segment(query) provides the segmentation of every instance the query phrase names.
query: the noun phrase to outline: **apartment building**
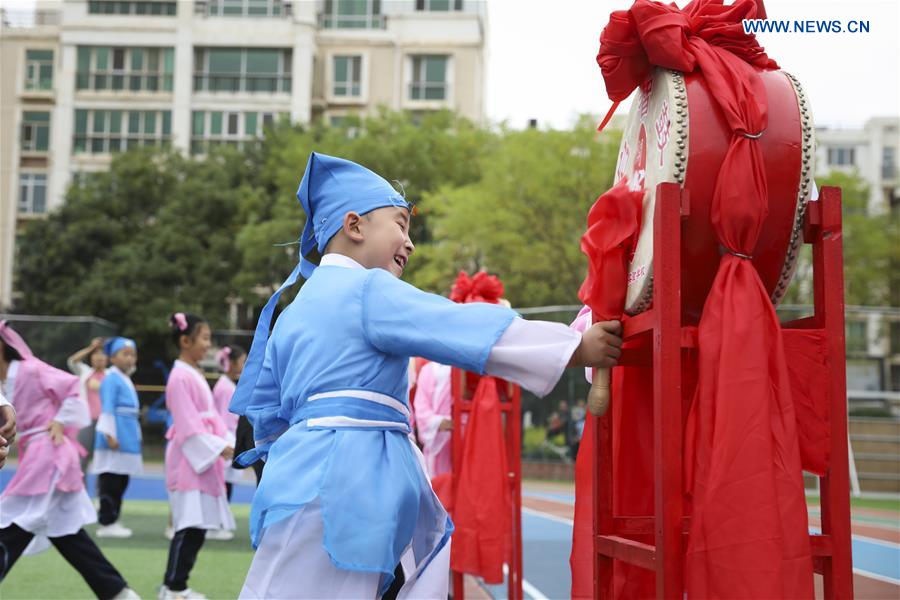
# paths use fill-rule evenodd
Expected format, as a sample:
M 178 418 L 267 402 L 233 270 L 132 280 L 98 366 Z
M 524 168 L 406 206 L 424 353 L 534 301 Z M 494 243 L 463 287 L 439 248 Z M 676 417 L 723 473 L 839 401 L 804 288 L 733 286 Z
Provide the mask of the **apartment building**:
M 38 2 L 36 12 L 23 15 L 4 10 L 0 27 L 0 65 L 4 73 L 0 106 L 0 310 L 14 306 L 14 262 L 16 233 L 63 202 L 68 184 L 79 173 L 107 169 L 114 154 L 138 146 L 170 145 L 187 153 L 202 154 L 213 144 L 242 144 L 259 137 L 267 125 L 281 118 L 303 123 L 319 118 L 336 125 L 349 114 L 369 114 L 381 107 L 419 112 L 449 108 L 478 122 L 484 118 L 484 81 L 486 10 L 484 2 L 473 0 L 69 0 Z

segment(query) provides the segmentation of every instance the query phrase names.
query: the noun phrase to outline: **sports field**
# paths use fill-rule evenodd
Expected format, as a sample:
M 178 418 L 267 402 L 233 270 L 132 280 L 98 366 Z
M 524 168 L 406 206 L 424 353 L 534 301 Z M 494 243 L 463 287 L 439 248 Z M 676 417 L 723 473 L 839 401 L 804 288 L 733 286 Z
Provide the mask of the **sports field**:
M 537 600 L 564 598 L 568 596 L 570 577 L 568 565 L 574 496 L 571 484 L 528 481 L 523 488 L 523 520 L 525 596 Z M 126 540 L 99 539 L 101 548 L 143 598 L 154 598 L 163 576 L 168 546 L 163 534 L 168 518 L 168 506 L 160 466 L 150 464 L 147 475 L 135 479 L 129 487 L 123 509 L 122 522 L 134 530 L 134 537 Z M 853 544 L 856 597 L 862 599 L 900 598 L 900 502 L 896 499 L 866 499 L 853 499 Z M 208 540 L 201 552 L 189 583 L 191 587 L 215 599 L 236 598 L 252 558 L 247 527 L 249 503 L 255 487 L 249 484 L 236 486 L 233 507 L 238 527 L 235 538 L 228 542 Z M 22 557 L 0 587 L 1 600 L 24 599 L 76 599 L 92 597 L 90 591 L 77 574 L 53 549 L 38 556 Z M 468 593 L 472 597 L 506 598 L 503 586 L 483 587 L 484 594 Z M 818 527 L 818 504 L 816 498 L 810 498 L 810 528 Z M 9 481 L 15 465 L 8 465 L 0 474 L 0 490 Z M 93 490 L 93 477 L 89 477 L 89 488 Z M 91 534 L 96 526 L 89 526 Z

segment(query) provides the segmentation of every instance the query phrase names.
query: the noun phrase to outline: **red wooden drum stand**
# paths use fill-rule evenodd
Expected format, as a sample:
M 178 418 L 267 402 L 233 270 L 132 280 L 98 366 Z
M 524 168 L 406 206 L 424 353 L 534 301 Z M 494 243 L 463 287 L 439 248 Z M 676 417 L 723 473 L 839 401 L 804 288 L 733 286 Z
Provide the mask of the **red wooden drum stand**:
M 523 600 L 522 531 L 521 504 L 521 390 L 518 386 L 498 379 L 498 389 L 504 424 L 505 444 L 509 469 L 508 478 L 512 502 L 512 506 L 510 555 L 506 557 L 508 596 L 509 600 Z M 452 413 L 453 428 L 451 436 L 452 468 L 452 489 L 456 490 L 459 473 L 457 466 L 461 464 L 465 431 L 465 424 L 474 408 L 472 398 L 479 376 L 453 367 L 451 375 Z M 464 574 L 453 570 L 453 600 L 464 600 Z
M 653 308 L 628 320 L 623 334 L 626 341 L 644 337 L 649 341 L 650 353 L 624 351 L 619 364 L 653 366 L 653 415 L 654 515 L 620 517 L 613 512 L 613 442 L 612 409 L 598 420 L 594 441 L 597 454 L 594 466 L 594 598 L 613 598 L 613 559 L 655 571 L 657 598 L 684 598 L 684 556 L 690 517 L 685 515 L 683 492 L 683 461 L 682 350 L 697 347 L 697 327 L 682 325 L 682 226 L 690 212 L 688 197 L 677 183 L 660 183 L 657 188 L 653 237 Z M 818 201 L 809 202 L 804 219 L 804 241 L 812 245 L 814 265 L 814 316 L 782 324 L 783 329 L 804 329 L 824 334 L 827 360 L 819 376 L 827 383 L 827 403 L 830 413 L 830 458 L 824 475 L 820 478 L 822 534 L 809 535 L 815 572 L 823 575 L 825 599 L 853 597 L 850 520 L 845 365 L 842 241 L 840 188 L 823 187 Z M 641 534 L 654 537 L 654 545 L 642 543 L 625 538 Z

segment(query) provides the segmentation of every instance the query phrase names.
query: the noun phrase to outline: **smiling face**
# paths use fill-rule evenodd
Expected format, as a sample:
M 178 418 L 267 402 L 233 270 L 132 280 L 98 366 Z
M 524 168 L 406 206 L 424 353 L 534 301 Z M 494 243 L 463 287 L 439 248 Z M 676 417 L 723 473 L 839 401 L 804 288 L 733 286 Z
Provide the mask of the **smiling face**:
M 382 268 L 400 278 L 410 256 L 416 248 L 409 237 L 410 215 L 408 209 L 391 206 L 373 210 L 359 220 L 359 230 L 360 234 L 358 260 L 367 268 Z
M 204 358 L 210 348 L 212 343 L 210 327 L 205 323 L 199 323 L 192 335 L 181 335 L 179 339 L 179 345 L 182 358 L 188 359 L 188 362 L 197 363 Z

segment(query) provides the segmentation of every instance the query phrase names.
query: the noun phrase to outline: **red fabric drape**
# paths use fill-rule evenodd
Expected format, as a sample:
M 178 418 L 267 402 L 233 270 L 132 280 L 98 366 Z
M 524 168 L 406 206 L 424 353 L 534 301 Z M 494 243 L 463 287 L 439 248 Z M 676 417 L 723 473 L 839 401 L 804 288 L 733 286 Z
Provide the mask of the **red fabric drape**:
M 627 11 L 616 11 L 602 34 L 598 59 L 611 100 L 622 100 L 649 77 L 653 65 L 685 72 L 700 71 L 734 135 L 717 178 L 711 209 L 712 226 L 725 250 L 698 327 L 698 384 L 688 420 L 685 441 L 686 490 L 691 496 L 693 515 L 686 559 L 686 588 L 691 597 L 813 597 L 811 560 L 796 421 L 780 325 L 758 274 L 746 257 L 752 253 L 767 214 L 767 186 L 759 144 L 748 136 L 765 132 L 768 102 L 756 70 L 778 68 L 751 36 L 744 33 L 741 21 L 757 15 L 754 0 L 739 0 L 727 7 L 719 0 L 695 0 L 682 11 L 675 6 L 639 0 Z
M 503 566 L 509 554 L 512 511 L 511 495 L 507 476 L 508 468 L 502 419 L 496 379 L 482 375 L 473 398 L 473 407 L 464 438 L 462 463 L 453 500 L 454 508 L 453 518 L 455 527 L 451 552 L 451 568 L 456 571 L 482 577 L 487 583 L 503 583 Z

